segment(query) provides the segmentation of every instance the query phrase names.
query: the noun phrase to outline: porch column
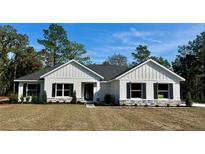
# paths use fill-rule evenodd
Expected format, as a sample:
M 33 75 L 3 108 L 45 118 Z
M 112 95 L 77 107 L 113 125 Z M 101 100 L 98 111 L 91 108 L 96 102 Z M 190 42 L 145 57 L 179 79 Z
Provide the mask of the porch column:
M 18 98 L 20 101 L 20 98 L 23 94 L 23 83 L 21 82 L 19 82 L 18 87 Z
M 96 82 L 94 89 L 94 100 L 95 102 L 99 101 L 98 98 L 99 100 L 99 96 L 100 86 L 100 82 Z

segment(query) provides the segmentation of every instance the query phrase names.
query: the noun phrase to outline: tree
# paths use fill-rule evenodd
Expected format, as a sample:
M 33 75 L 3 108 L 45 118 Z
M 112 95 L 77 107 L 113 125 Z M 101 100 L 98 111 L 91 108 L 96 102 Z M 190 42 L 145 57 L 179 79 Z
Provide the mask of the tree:
M 42 69 L 42 64 L 38 56 L 38 54 L 34 49 L 33 47 L 28 46 L 27 48 L 17 55 L 18 57 L 13 60 L 12 59 L 12 63 L 17 63 L 17 72 L 16 76 L 17 78 L 24 75 L 29 74 L 33 72 L 35 72 Z
M 17 33 L 16 29 L 8 25 L 0 27 L 0 56 L 1 54 L 0 61 L 0 87 L 1 87 L 0 91 L 0 95 L 5 95 L 9 90 L 13 90 L 13 80 L 19 77 L 28 73 L 32 73 L 32 72 L 40 69 L 41 68 L 41 64 L 37 57 L 35 57 L 36 53 L 33 48 L 29 47 L 28 44 L 29 44 L 28 37 L 24 35 Z
M 73 59 L 77 60 L 77 61 L 85 64 L 89 64 L 91 61 L 90 62 L 90 58 L 87 54 L 86 56 L 87 52 L 85 49 L 83 44 L 80 44 L 76 42 L 69 42 L 67 45 L 65 50 L 64 51 L 63 55 L 62 60 L 64 63 L 68 61 Z
M 167 60 L 160 56 L 160 57 L 153 56 L 149 57 L 154 60 L 160 64 L 164 66 L 169 69 L 171 69 L 171 64 L 167 61 L 169 60 Z
M 3 66 L 7 65 L 8 60 L 9 62 L 8 56 L 9 52 L 11 52 L 15 46 L 16 44 L 16 39 L 17 35 L 16 31 L 12 26 L 6 25 L 4 26 L 0 26 L 0 61 L 2 65 L 0 66 L 5 65 Z
M 44 67 L 49 67 L 53 66 L 53 59 L 51 54 L 44 49 L 42 49 L 42 50 L 38 52 L 38 56 L 41 61 L 42 62 Z
M 178 50 L 178 54 L 176 59 L 175 60 L 172 64 L 174 71 L 182 76 L 187 80 L 181 84 L 182 94 L 182 98 L 186 98 L 186 91 L 190 91 L 192 98 L 198 100 L 205 99 L 205 32 L 203 32 L 196 36 L 196 37 L 193 41 L 189 41 L 187 45 L 180 46 Z
M 140 46 L 136 47 L 135 51 L 131 53 L 135 61 L 134 64 L 138 64 L 143 62 L 149 59 L 151 53 L 148 49 L 146 45 L 138 45 Z
M 193 104 L 191 99 L 191 95 L 189 91 L 187 92 L 186 101 L 185 102 L 187 107 L 192 107 Z
M 39 44 L 43 45 L 46 51 L 52 56 L 53 64 L 54 65 L 61 62 L 60 58 L 63 56 L 63 53 L 65 49 L 67 44 L 68 44 L 67 34 L 63 27 L 56 24 L 51 24 L 48 29 L 44 29 L 43 31 L 44 39 L 42 40 L 39 39 L 37 40 Z
M 64 63 L 68 61 L 69 60 L 75 59 L 76 60 L 83 63 L 88 63 L 90 62 L 90 58 L 87 54 L 86 56 L 87 51 L 85 50 L 84 45 L 74 42 L 68 40 L 67 33 L 63 27 L 59 25 L 55 24 L 51 24 L 48 29 L 43 30 L 44 34 L 44 39 L 42 40 L 39 39 L 38 42 L 39 43 L 44 46 L 44 50 L 42 51 L 41 52 L 43 60 L 45 63 L 50 65 L 52 61 L 54 66 L 55 65 L 59 63 Z
M 120 54 L 115 54 L 112 56 L 108 57 L 108 59 L 102 63 L 105 65 L 111 65 L 124 66 L 128 66 L 127 61 L 127 57 L 124 56 Z

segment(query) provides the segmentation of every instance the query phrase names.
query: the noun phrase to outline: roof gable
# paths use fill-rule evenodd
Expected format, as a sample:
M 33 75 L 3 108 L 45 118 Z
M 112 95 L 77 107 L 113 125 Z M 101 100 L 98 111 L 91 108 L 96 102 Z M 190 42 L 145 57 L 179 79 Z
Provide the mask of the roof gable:
M 53 73 L 54 72 L 55 72 L 60 69 L 68 65 L 73 62 L 74 63 L 82 67 L 88 71 L 102 79 L 104 79 L 104 77 L 94 71 L 86 66 L 74 60 L 72 60 L 68 62 L 62 65 L 61 65 L 58 67 L 40 76 L 40 78 L 43 78 Z
M 144 65 L 151 62 L 152 63 L 156 65 L 158 67 L 164 71 L 168 72 L 173 76 L 180 80 L 180 81 L 184 81 L 186 80 L 172 71 L 163 66 L 155 61 L 151 59 L 148 60 L 142 63 L 131 68 L 125 72 L 115 78 L 116 79 L 120 79 L 126 75 L 130 73 Z

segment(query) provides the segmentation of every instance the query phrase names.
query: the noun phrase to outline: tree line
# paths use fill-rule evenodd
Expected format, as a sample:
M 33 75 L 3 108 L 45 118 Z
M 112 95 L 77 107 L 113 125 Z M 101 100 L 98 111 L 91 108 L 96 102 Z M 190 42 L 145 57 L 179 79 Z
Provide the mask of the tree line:
M 43 30 L 43 39 L 39 39 L 36 41 L 44 47 L 41 51 L 36 51 L 29 43 L 29 39 L 27 35 L 18 33 L 16 29 L 10 25 L 0 26 L 0 91 L 0 95 L 6 95 L 8 92 L 13 90 L 13 80 L 21 76 L 40 70 L 44 68 L 53 66 L 62 63 L 64 63 L 72 59 L 74 59 L 82 63 L 87 64 L 92 64 L 90 57 L 88 55 L 84 45 L 73 41 L 69 40 L 67 33 L 63 27 L 57 24 L 50 24 L 48 28 Z M 178 54 L 173 62 L 169 64 L 168 60 L 162 57 L 152 56 L 151 52 L 146 45 L 138 45 L 134 51 L 131 54 L 133 58 L 133 62 L 129 64 L 127 57 L 123 55 L 119 54 L 115 54 L 107 58 L 102 64 L 105 65 L 113 65 L 124 66 L 129 67 L 140 63 L 145 61 L 150 58 L 156 61 L 166 67 L 172 70 L 186 79 L 186 81 L 181 84 L 181 97 L 184 99 L 187 93 L 190 92 L 192 97 L 197 100 L 204 100 L 205 96 L 205 32 L 203 32 L 196 36 L 197 37 L 193 41 L 189 41 L 188 44 L 184 45 L 178 47 Z

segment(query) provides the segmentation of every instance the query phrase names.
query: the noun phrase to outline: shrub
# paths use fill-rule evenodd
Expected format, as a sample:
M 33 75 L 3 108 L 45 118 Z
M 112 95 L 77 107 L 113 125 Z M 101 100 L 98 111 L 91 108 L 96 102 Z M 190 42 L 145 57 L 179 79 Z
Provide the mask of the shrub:
M 39 100 L 37 96 L 32 96 L 32 98 L 31 102 L 36 104 L 39 103 Z
M 159 107 L 159 105 L 157 104 L 154 106 Z
M 189 91 L 186 96 L 186 106 L 188 107 L 192 107 L 193 103 L 192 104 L 191 95 Z
M 180 107 L 180 104 L 177 104 L 177 107 Z
M 14 93 L 10 93 L 9 98 L 10 103 L 18 103 L 18 95 Z
M 71 102 L 71 103 L 76 104 L 77 104 L 77 102 L 76 91 L 73 92 L 73 96 Z
M 26 103 L 29 103 L 30 97 L 31 96 L 26 96 Z
M 170 104 L 167 104 L 167 107 L 170 107 Z
M 106 94 L 104 99 L 106 104 L 113 105 L 114 105 L 115 101 L 115 97 L 113 95 L 107 94 Z
M 20 102 L 23 103 L 24 101 L 24 96 L 22 94 L 20 97 Z
M 42 95 L 41 98 L 40 102 L 43 103 L 47 103 L 47 94 L 45 90 L 44 90 Z

